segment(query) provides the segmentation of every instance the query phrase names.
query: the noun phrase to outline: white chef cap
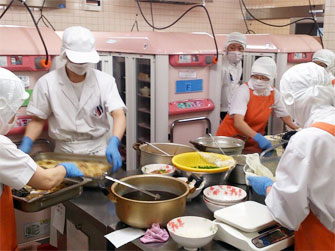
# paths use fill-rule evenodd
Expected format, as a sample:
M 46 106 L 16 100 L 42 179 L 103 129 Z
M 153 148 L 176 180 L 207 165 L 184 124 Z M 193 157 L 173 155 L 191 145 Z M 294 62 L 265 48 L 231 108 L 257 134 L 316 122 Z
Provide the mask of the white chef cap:
M 320 49 L 313 54 L 312 61 L 318 61 L 323 63 L 327 66 L 326 70 L 328 71 L 332 68 L 334 67 L 335 58 L 335 54 L 330 50 L 326 49 Z
M 327 122 L 335 125 L 335 90 L 327 79 L 327 73 L 324 68 L 312 62 L 308 63 L 298 64 L 286 71 L 282 77 L 280 84 L 280 90 L 285 104 L 289 113 L 301 127 L 307 127 L 316 122 Z
M 5 68 L 0 68 L 0 129 L 10 121 L 16 113 L 25 100 L 30 96 L 25 90 L 22 82 L 18 77 L 8 70 L 4 69 Z
M 73 26 L 64 30 L 62 42 L 62 53 L 66 52 L 65 53 L 67 57 L 71 62 L 80 64 L 83 63 L 97 63 L 99 60 L 99 56 L 95 48 L 95 38 L 92 32 L 86 28 L 81 26 Z
M 237 43 L 242 45 L 244 49 L 246 48 L 246 44 L 247 40 L 245 35 L 239 32 L 233 32 L 229 34 L 226 41 L 225 47 L 227 50 L 227 48 L 230 44 Z
M 276 74 L 277 70 L 275 61 L 272 58 L 268 57 L 260 57 L 253 63 L 251 71 L 251 76 L 254 75 L 262 75 L 267 77 L 271 80 L 273 80 L 276 76 Z

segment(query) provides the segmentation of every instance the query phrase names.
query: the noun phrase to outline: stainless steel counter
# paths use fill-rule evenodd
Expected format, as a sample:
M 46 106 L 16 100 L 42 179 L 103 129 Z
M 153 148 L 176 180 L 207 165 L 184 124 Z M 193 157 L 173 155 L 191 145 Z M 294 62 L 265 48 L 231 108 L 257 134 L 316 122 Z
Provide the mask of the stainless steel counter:
M 81 196 L 75 199 L 65 202 L 67 218 L 75 224 L 75 226 L 89 236 L 91 250 L 114 249 L 113 245 L 104 238 L 104 235 L 116 230 L 126 227 L 125 223 L 120 222 L 117 216 L 116 216 L 114 204 L 98 189 L 87 189 L 85 188 Z M 138 239 L 127 245 L 121 247 L 121 249 L 128 250 L 136 248 L 143 250 L 178 250 L 182 248 L 170 238 L 166 243 L 160 243 L 142 244 L 139 239 Z M 201 194 L 198 197 L 187 203 L 184 215 L 199 216 L 213 220 L 213 214 L 206 206 L 202 199 Z M 236 248 L 222 242 L 216 241 L 212 241 L 211 243 L 201 249 L 202 250 L 236 250 Z M 120 172 L 115 177 L 120 178 L 126 176 L 138 174 L 139 170 L 127 172 Z M 259 201 L 259 198 L 252 198 L 255 199 Z M 260 199 L 264 202 L 263 198 Z

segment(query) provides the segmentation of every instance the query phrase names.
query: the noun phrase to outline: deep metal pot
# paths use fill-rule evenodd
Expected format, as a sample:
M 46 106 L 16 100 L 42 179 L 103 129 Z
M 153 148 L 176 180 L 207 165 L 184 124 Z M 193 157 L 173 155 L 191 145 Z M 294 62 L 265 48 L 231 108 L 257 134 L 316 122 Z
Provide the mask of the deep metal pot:
M 190 146 L 180 144 L 172 143 L 150 143 L 153 145 L 157 147 L 170 154 L 170 156 L 167 156 L 162 153 L 158 150 L 151 146 L 145 143 L 141 144 L 136 142 L 133 146 L 134 149 L 140 153 L 140 165 L 142 166 L 150 164 L 162 163 L 163 164 L 172 164 L 172 157 L 175 155 L 187 152 L 193 152 L 196 150 Z
M 237 163 L 235 167 L 230 174 L 228 178 L 229 183 L 236 184 L 246 184 L 245 181 L 245 173 L 243 170 L 243 168 L 246 164 L 246 157 L 247 156 L 243 155 L 238 154 L 240 155 L 235 155 L 231 156 L 236 160 Z
M 241 154 L 245 144 L 245 141 L 235 137 L 218 136 L 214 136 L 215 141 L 218 143 L 216 144 L 211 137 L 199 137 L 193 141 L 189 142 L 194 145 L 198 150 L 208 152 L 212 152 L 221 154 L 221 152 L 217 144 L 221 147 L 224 152 L 226 155 L 230 155 Z
M 186 204 L 186 198 L 190 191 L 188 185 L 184 182 L 178 179 L 169 176 L 153 175 L 137 175 L 124 178 L 120 180 L 128 183 L 150 191 L 164 191 L 176 194 L 178 196 L 172 199 L 159 201 L 146 201 L 134 200 L 123 197 L 123 195 L 134 190 L 119 184 L 115 182 L 111 187 L 111 193 L 109 197 L 115 204 L 116 214 L 120 220 L 130 226 L 138 228 L 150 228 L 153 223 L 158 223 L 162 226 L 166 226 L 167 222 L 172 219 L 183 215 Z

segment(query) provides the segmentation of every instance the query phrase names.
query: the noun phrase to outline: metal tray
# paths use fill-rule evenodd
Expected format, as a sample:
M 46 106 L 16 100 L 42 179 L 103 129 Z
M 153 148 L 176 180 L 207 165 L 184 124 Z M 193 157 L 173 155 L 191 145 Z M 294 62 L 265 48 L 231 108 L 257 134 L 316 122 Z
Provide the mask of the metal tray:
M 110 165 L 105 157 L 105 156 L 88 155 L 74 154 L 64 153 L 46 152 L 42 152 L 34 155 L 32 157 L 35 161 L 48 159 L 53 160 L 62 160 L 73 161 L 94 162 L 99 162 L 104 164 L 108 166 L 109 168 L 107 174 L 111 174 L 112 169 L 112 165 Z M 104 181 L 104 175 L 100 175 L 102 176 L 94 177 L 86 177 L 91 179 L 91 182 L 87 183 L 85 183 L 84 187 L 99 187 L 101 183 L 99 183 Z
M 39 197 L 33 198 L 29 200 L 24 197 L 20 197 L 13 195 L 14 201 L 14 207 L 19 210 L 26 212 L 35 212 L 49 207 L 57 204 L 74 198 L 81 195 L 83 189 L 83 185 L 92 181 L 88 178 L 84 178 L 68 179 L 69 178 L 63 180 L 63 184 L 67 186 L 55 192 L 43 195 Z

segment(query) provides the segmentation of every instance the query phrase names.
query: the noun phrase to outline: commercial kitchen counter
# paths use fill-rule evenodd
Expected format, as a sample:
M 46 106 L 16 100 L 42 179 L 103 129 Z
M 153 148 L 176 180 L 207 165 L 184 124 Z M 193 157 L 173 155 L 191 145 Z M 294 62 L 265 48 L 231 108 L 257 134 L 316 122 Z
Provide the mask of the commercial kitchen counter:
M 66 208 L 66 218 L 73 223 L 77 230 L 82 231 L 89 238 L 89 250 L 112 250 L 116 248 L 103 236 L 111 232 L 126 227 L 126 225 L 120 221 L 116 215 L 114 203 L 98 189 L 90 188 L 85 188 L 81 196 L 66 202 L 64 204 Z M 177 250 L 182 248 L 170 238 L 166 243 L 160 243 L 142 244 L 139 239 L 137 239 L 130 243 L 120 247 L 120 250 Z M 213 214 L 206 206 L 202 199 L 201 194 L 190 202 L 187 203 L 184 215 L 201 216 L 213 220 Z M 211 243 L 202 248 L 202 250 L 235 250 L 237 249 L 223 242 L 213 240 Z M 122 171 L 115 175 L 119 179 L 126 176 L 135 175 L 141 172 L 138 170 L 126 172 Z M 58 248 L 65 249 L 64 243 L 66 243 L 66 236 L 65 235 L 58 237 Z M 263 200 L 264 203 L 264 198 L 258 196 L 251 199 L 256 201 Z

